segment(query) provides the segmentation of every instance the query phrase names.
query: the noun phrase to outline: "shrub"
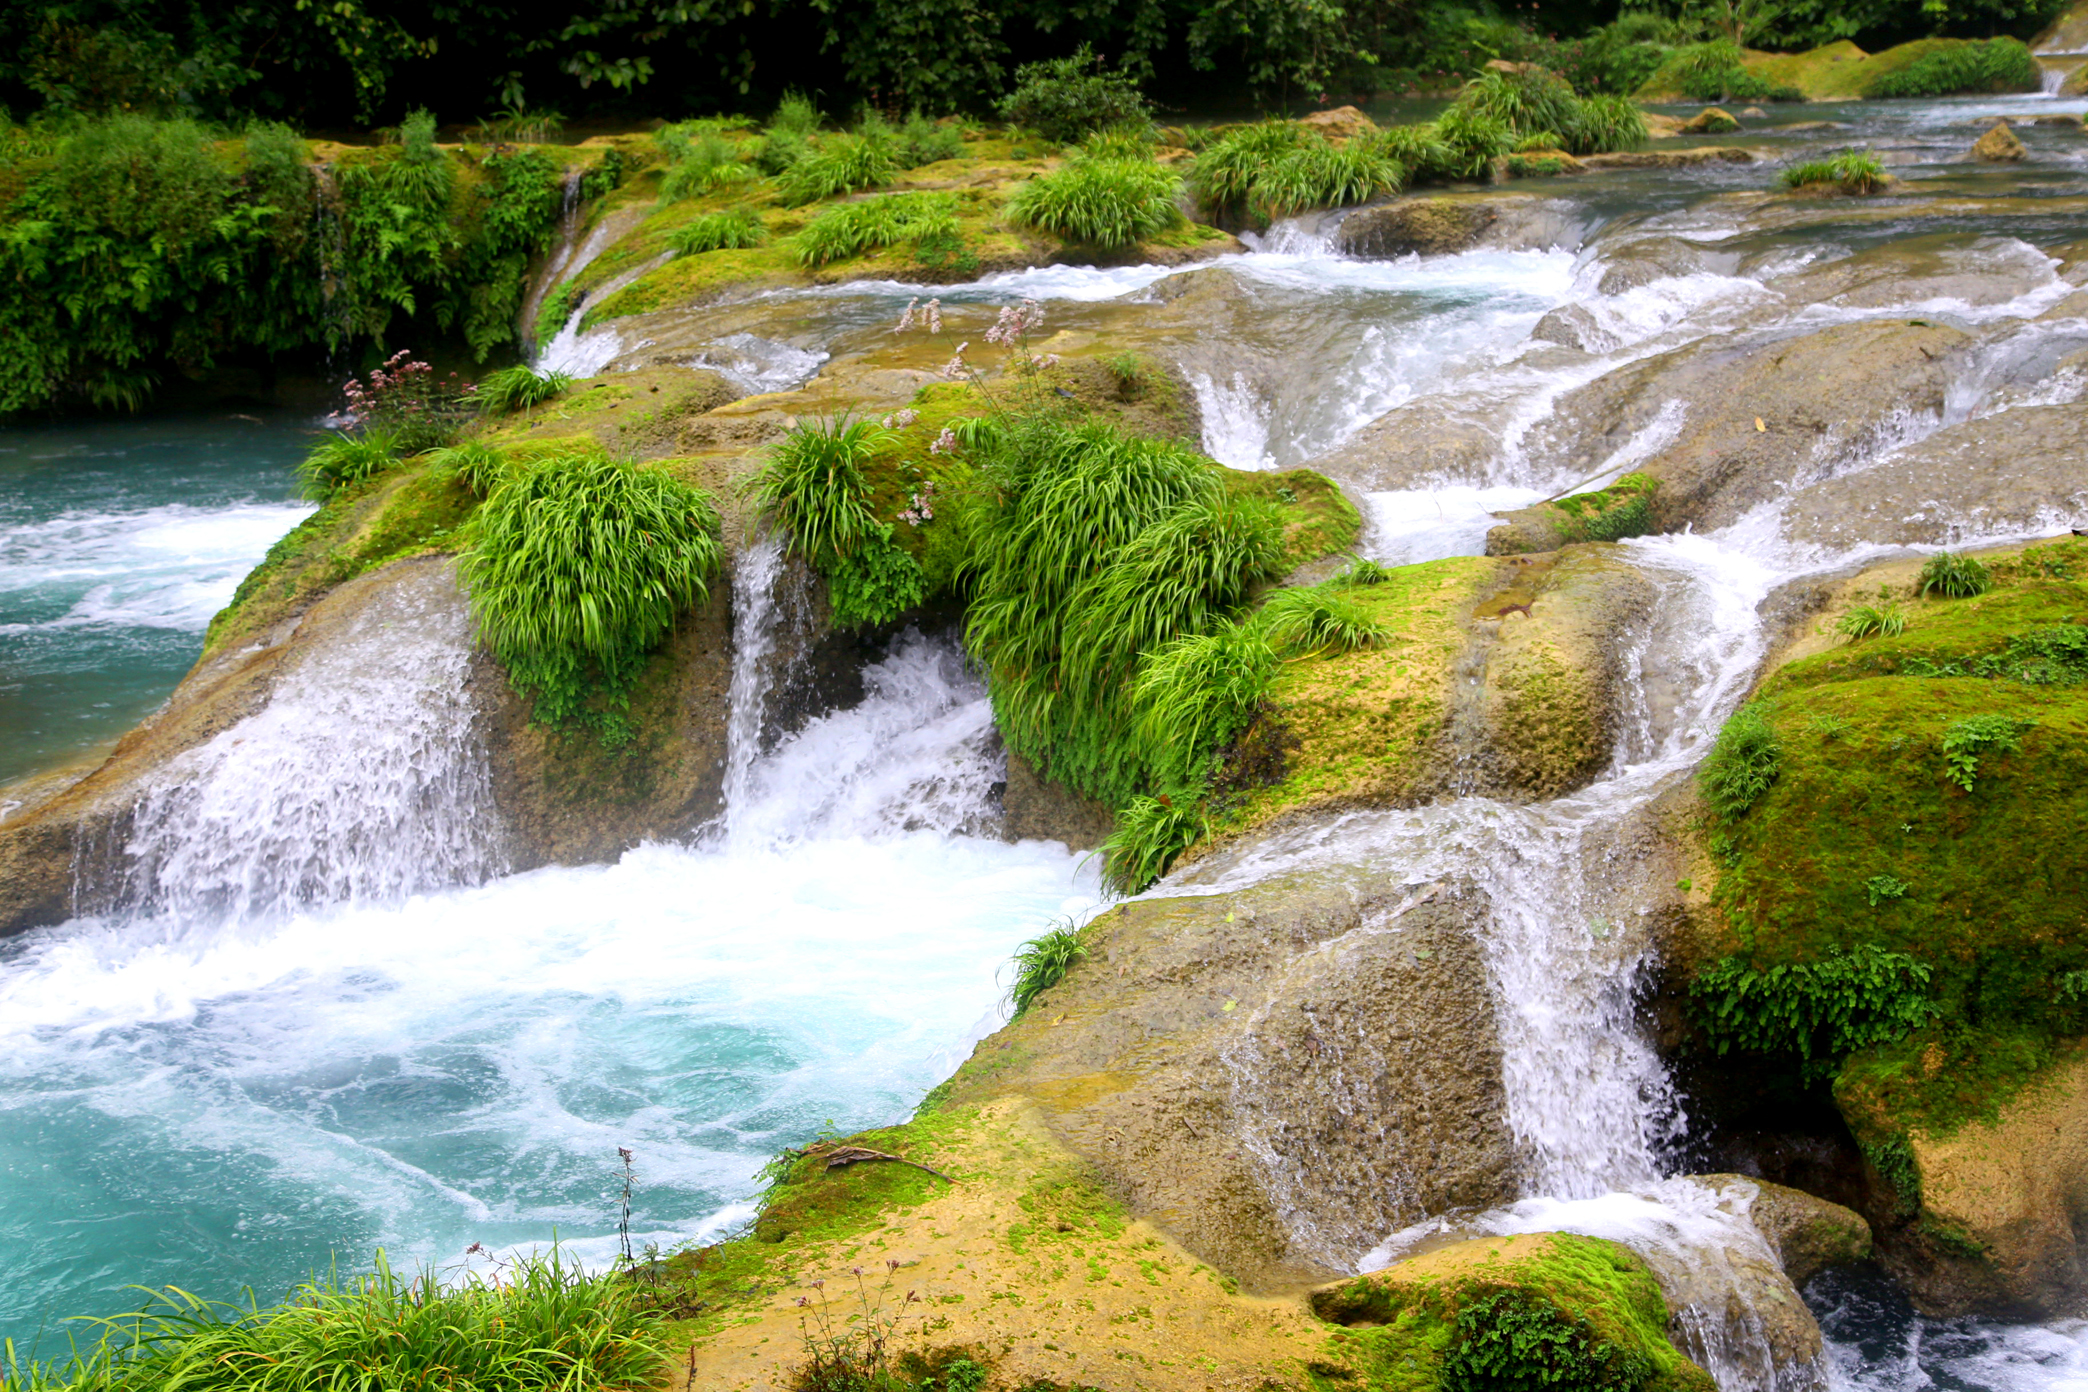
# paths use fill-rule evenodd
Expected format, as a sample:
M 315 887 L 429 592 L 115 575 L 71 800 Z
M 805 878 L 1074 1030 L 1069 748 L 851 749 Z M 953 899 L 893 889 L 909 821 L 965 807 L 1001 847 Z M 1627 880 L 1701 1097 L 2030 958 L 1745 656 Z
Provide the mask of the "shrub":
M 657 470 L 578 451 L 549 457 L 496 487 L 477 514 L 478 544 L 463 557 L 461 572 L 481 637 L 501 660 L 517 690 L 534 697 L 537 720 L 554 726 L 573 721 L 593 725 L 612 745 L 629 736 L 620 716 L 646 656 L 686 610 L 704 601 L 720 562 L 717 515 L 706 494 Z
M 816 568 L 825 569 L 875 534 L 880 525 L 868 506 L 870 489 L 863 467 L 891 438 L 890 433 L 869 421 L 840 418 L 803 422 L 772 447 L 761 469 L 750 478 L 750 494 L 763 520 L 785 532 L 790 549 Z
M 1902 69 L 1879 76 L 1864 93 L 1869 98 L 1908 98 L 2008 92 L 2037 91 L 2041 84 L 2040 67 L 2027 46 L 2016 38 L 1999 37 L 1981 41 L 1967 41 L 1926 53 Z
M 1924 1025 L 1939 1012 L 1926 993 L 1933 973 L 1928 965 L 1904 953 L 1865 944 L 1845 951 L 1835 948 L 1818 962 L 1777 964 L 1762 970 L 1731 956 L 1702 969 L 1690 988 L 1697 1023 L 1714 1053 L 1795 1054 L 1808 1081 L 1832 1074 L 1848 1053 L 1899 1038 Z
M 700 254 L 723 249 L 743 249 L 761 246 L 768 240 L 768 231 L 758 215 L 752 208 L 742 206 L 697 216 L 668 235 L 667 242 L 672 249 L 683 255 Z
M 911 168 L 951 159 L 961 158 L 966 151 L 962 131 L 956 126 L 939 124 L 915 109 L 896 132 L 902 163 Z
M 825 118 L 813 100 L 802 92 L 792 89 L 785 92 L 771 118 L 767 128 L 769 132 L 808 138 L 818 132 Z
M 1554 1388 L 1585 1392 L 1637 1392 L 1653 1380 L 1655 1369 L 1645 1354 L 1600 1338 L 1586 1320 L 1565 1311 L 1536 1291 L 1509 1287 L 1458 1309 L 1454 1344 L 1443 1361 L 1441 1385 L 1448 1392 L 1544 1392 Z
M 1030 180 L 1018 188 L 1008 203 L 1008 217 L 1016 224 L 1052 234 L 1069 243 L 1104 250 L 1119 250 L 1180 224 L 1182 216 L 1174 201 L 1181 182 L 1174 173 L 1148 161 L 1116 159 L 1076 159 L 1055 172 Z
M 959 237 L 955 196 L 947 193 L 905 192 L 839 204 L 821 211 L 796 235 L 795 250 L 798 261 L 807 267 L 818 267 L 897 244 L 947 241 Z
M 0 1367 L 9 1387 L 91 1389 L 124 1392 L 181 1387 L 230 1392 L 317 1388 L 498 1388 L 521 1392 L 592 1392 L 651 1385 L 662 1375 L 665 1356 L 655 1319 L 638 1308 L 641 1287 L 619 1276 L 589 1276 L 557 1255 L 523 1258 L 494 1281 L 472 1274 L 439 1280 L 430 1272 L 402 1280 L 379 1250 L 374 1275 L 316 1280 L 297 1289 L 286 1304 L 267 1308 L 213 1303 L 170 1287 L 139 1313 L 106 1321 L 103 1342 L 58 1367 Z
M 1924 563 L 1917 580 L 1917 596 L 1924 597 L 1935 594 L 1951 598 L 1973 597 L 1987 592 L 1991 587 L 1991 577 L 1985 566 L 1974 557 L 1947 552 L 1937 552 Z
M 826 570 L 832 625 L 842 630 L 890 623 L 925 601 L 928 589 L 925 573 L 913 557 L 895 543 L 891 524 L 877 524 L 875 531 L 861 539 L 854 548 L 834 561 Z
M 1999 756 L 2019 750 L 2021 736 L 2035 725 L 2036 721 L 1989 714 L 1956 721 L 1947 728 L 1941 746 L 1946 765 L 1946 777 L 1968 793 L 1972 791 L 1981 758 L 1987 755 Z
M 654 133 L 653 141 L 670 162 L 661 184 L 662 201 L 672 202 L 701 197 L 723 187 L 753 179 L 755 170 L 738 159 L 736 146 L 718 130 L 715 123 L 701 121 L 666 127 Z
M 1551 131 L 1540 131 L 1534 134 L 1523 136 L 1516 141 L 1511 154 L 1519 154 L 1560 150 L 1564 148 L 1564 138 Z
M 1085 43 L 1073 56 L 1022 65 L 1016 71 L 1014 88 L 999 106 L 1004 120 L 1058 144 L 1072 144 L 1094 131 L 1121 125 L 1150 124 L 1150 110 L 1135 80 L 1125 73 L 1108 71 Z
M 1878 605 L 1865 605 L 1854 607 L 1836 622 L 1836 631 L 1856 640 L 1876 636 L 1897 637 L 1905 631 L 1906 615 L 1898 606 L 1886 602 Z
M 1699 773 L 1699 780 L 1716 813 L 1730 823 L 1743 815 L 1777 778 L 1781 765 L 1781 750 L 1764 708 L 1757 702 L 1740 706 L 1725 724 Z
M 1024 943 L 1011 960 L 1016 975 L 1007 998 L 1013 1018 L 1019 1018 L 1040 995 L 1063 981 L 1075 962 L 1086 957 L 1088 952 L 1078 929 L 1067 919 L 1037 937 Z
M 1103 859 L 1102 881 L 1109 893 L 1126 896 L 1142 892 L 1162 876 L 1180 854 L 1208 831 L 1206 819 L 1199 808 L 1185 804 L 1179 806 L 1165 796 L 1138 797 L 1116 814 L 1114 828 L 1099 851 Z
M 1675 60 L 1676 80 L 1683 94 L 1691 100 L 1705 102 L 1764 99 L 1770 95 L 1771 87 L 1765 80 L 1746 71 L 1742 50 L 1729 39 L 1719 39 L 1691 46 L 1680 53 Z
M 1565 133 L 1577 123 L 1580 104 L 1568 82 L 1544 68 L 1531 68 L 1514 74 L 1488 69 L 1466 83 L 1456 98 L 1456 106 L 1505 126 L 1511 133 L 1522 135 L 1545 131 Z
M 1885 187 L 1890 181 L 1880 161 L 1869 150 L 1841 152 L 1825 158 L 1803 162 L 1785 169 L 1779 179 L 1783 187 L 1793 189 L 1829 185 L 1836 185 L 1844 192 L 1854 195 L 1868 195 Z
M 337 431 L 307 454 L 297 469 L 302 497 L 322 503 L 392 467 L 400 459 L 399 438 L 395 431 L 371 428 L 360 435 Z
M 559 395 L 568 389 L 574 380 L 569 374 L 555 371 L 542 373 L 525 365 L 517 365 L 486 375 L 478 384 L 477 397 L 481 410 L 490 415 L 501 415 L 532 408 Z

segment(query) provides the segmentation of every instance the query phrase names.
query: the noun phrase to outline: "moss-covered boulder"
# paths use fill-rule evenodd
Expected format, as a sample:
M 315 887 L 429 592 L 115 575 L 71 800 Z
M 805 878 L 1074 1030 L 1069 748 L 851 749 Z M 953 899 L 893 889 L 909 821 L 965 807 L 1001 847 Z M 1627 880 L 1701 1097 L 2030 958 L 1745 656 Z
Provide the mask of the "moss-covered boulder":
M 1656 1280 L 1641 1258 L 1613 1242 L 1565 1233 L 1541 1233 L 1463 1241 L 1313 1292 L 1312 1309 L 1324 1319 L 1346 1327 L 1328 1340 L 1314 1385 L 1421 1392 L 1442 1387 L 1490 1386 L 1497 1377 L 1541 1379 L 1546 1385 L 1632 1389 L 1636 1392 L 1710 1392 L 1715 1385 L 1707 1373 L 1680 1353 L 1667 1336 L 1668 1309 Z
M 2088 1030 L 2088 918 L 2088 852 L 2077 833 L 2088 809 L 2088 547 L 2072 540 L 1990 553 L 1951 570 L 1956 588 L 1987 590 L 1955 599 L 1923 586 L 1921 561 L 1876 566 L 1823 594 L 1819 620 L 1788 649 L 1740 718 L 1751 731 L 1713 757 L 1712 768 L 1747 772 L 1698 828 L 1718 880 L 1709 905 L 1718 931 L 1672 945 L 1693 992 L 1700 1043 L 1799 1089 L 1827 1086 L 1864 1154 L 1882 1251 L 1932 1309 L 2050 1309 L 2075 1276 L 2065 1194 L 2082 1184 L 2070 1118 L 2080 1095 L 2074 1049 Z
M 1445 193 L 1409 196 L 1355 211 L 1342 220 L 1336 236 L 1337 247 L 1346 255 L 1380 260 L 1410 255 L 1440 255 L 1485 247 L 1506 250 L 1534 250 L 1576 244 L 1581 226 L 1582 211 L 1568 201 L 1535 194 L 1481 193 Z

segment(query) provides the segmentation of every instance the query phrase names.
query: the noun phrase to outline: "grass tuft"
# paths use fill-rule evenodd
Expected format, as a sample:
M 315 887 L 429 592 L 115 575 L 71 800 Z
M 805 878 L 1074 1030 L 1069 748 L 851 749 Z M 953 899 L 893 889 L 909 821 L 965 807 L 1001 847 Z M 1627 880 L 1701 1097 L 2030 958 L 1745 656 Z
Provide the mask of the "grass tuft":
M 1855 607 L 1841 617 L 1835 625 L 1837 631 L 1855 640 L 1873 637 L 1897 637 L 1904 633 L 1907 621 L 1905 611 L 1888 601 L 1875 605 L 1864 605 Z
M 960 237 L 955 196 L 947 193 L 908 192 L 883 195 L 841 204 L 822 210 L 796 235 L 795 250 L 798 261 L 808 267 L 818 267 L 903 243 L 943 242 Z
M 1180 186 L 1179 177 L 1148 159 L 1077 158 L 1056 171 L 1025 182 L 1008 201 L 1008 216 L 1012 223 L 1054 235 L 1069 243 L 1110 251 L 1122 249 L 1181 224 L 1182 216 L 1174 201 Z
M 888 185 L 901 169 L 897 143 L 886 131 L 866 134 L 840 134 L 823 137 L 813 149 L 787 166 L 777 178 L 783 204 L 794 207 Z
M 394 466 L 400 458 L 399 437 L 396 432 L 371 428 L 359 436 L 337 431 L 331 433 L 330 438 L 309 452 L 297 469 L 302 497 L 322 503 Z
M 868 420 L 835 419 L 803 422 L 772 447 L 762 467 L 752 478 L 749 491 L 764 521 L 784 530 L 790 549 L 816 568 L 828 567 L 876 532 L 879 524 L 868 505 L 870 487 L 863 468 L 892 437 L 890 432 Z
M 1126 896 L 1142 892 L 1165 874 L 1179 854 L 1208 832 L 1208 825 L 1201 808 L 1185 803 L 1179 805 L 1165 796 L 1139 797 L 1117 813 L 1115 827 L 1101 849 L 1103 886 L 1112 894 Z
M 1260 621 L 1274 649 L 1294 658 L 1346 653 L 1382 646 L 1391 634 L 1361 606 L 1339 592 L 1340 578 L 1331 585 L 1280 589 L 1270 596 L 1259 613 Z
M 1992 587 L 1992 579 L 1986 567 L 1975 558 L 1945 551 L 1937 553 L 1925 562 L 1917 577 L 1916 596 L 1925 598 L 1933 594 L 1949 598 L 1968 598 L 1986 593 Z
M 767 229 L 753 208 L 741 206 L 697 216 L 668 235 L 667 243 L 677 254 L 692 255 L 727 249 L 745 249 L 764 245 L 768 238 Z
M 1840 152 L 1825 158 L 1806 161 L 1785 169 L 1779 178 L 1783 188 L 1794 189 L 1832 185 L 1851 195 L 1869 195 L 1886 187 L 1891 181 L 1879 159 L 1868 150 Z
M 487 375 L 479 382 L 476 397 L 482 411 L 490 415 L 501 415 L 532 408 L 556 397 L 568 389 L 574 380 L 570 374 L 555 371 L 541 373 L 525 365 L 516 365 Z
M 1015 980 L 1007 996 L 1012 1018 L 1019 1018 L 1040 995 L 1063 981 L 1075 963 L 1089 955 L 1079 929 L 1069 920 L 1062 920 L 1046 932 L 1024 943 L 1011 960 L 1015 973 Z
M 471 493 L 480 498 L 486 497 L 515 471 L 515 464 L 498 449 L 479 441 L 468 441 L 461 444 L 433 451 L 427 458 L 432 469 L 446 473 L 462 482 Z

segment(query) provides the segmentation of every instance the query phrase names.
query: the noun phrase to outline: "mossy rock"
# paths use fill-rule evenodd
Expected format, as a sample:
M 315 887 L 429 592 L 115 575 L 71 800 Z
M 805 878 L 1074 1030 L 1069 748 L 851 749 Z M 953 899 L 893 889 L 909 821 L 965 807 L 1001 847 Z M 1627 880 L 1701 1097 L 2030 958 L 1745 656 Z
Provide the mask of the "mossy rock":
M 1312 1293 L 1314 1313 L 1346 1328 L 1329 1338 L 1322 1361 L 1309 1370 L 1314 1389 L 1363 1388 L 1375 1392 L 1431 1392 L 1436 1388 L 1485 1386 L 1484 1362 L 1490 1350 L 1507 1346 L 1525 1374 L 1562 1388 L 1641 1392 L 1712 1392 L 1710 1375 L 1682 1355 L 1667 1338 L 1668 1311 L 1658 1284 L 1642 1259 L 1614 1242 L 1560 1232 L 1463 1241 Z
M 1899 72 L 1934 54 L 1977 44 L 1978 40 L 1934 38 L 1915 40 L 1871 55 L 1846 39 L 1801 53 L 1783 54 L 1746 50 L 1742 66 L 1749 75 L 1759 78 L 1771 89 L 1793 89 L 1812 102 L 1864 98 L 1880 79 Z M 1679 51 L 1643 84 L 1636 95 L 1639 100 L 1658 102 L 1686 100 L 1680 77 L 1683 50 Z

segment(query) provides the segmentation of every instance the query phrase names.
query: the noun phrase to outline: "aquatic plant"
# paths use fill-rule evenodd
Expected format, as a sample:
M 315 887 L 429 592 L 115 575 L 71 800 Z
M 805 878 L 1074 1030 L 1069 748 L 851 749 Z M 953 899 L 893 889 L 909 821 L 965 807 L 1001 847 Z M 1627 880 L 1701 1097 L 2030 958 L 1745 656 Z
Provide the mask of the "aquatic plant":
M 959 237 L 955 196 L 947 193 L 903 192 L 843 203 L 819 211 L 795 237 L 795 255 L 802 265 L 814 268 L 904 243 L 920 245 Z
M 1014 979 L 1007 996 L 1012 1018 L 1019 1018 L 1041 994 L 1062 982 L 1075 963 L 1089 955 L 1080 930 L 1070 919 L 1062 919 L 1044 933 L 1023 943 L 1009 963 L 1014 969 Z
M 1649 137 L 1642 110 L 1636 102 L 1624 95 L 1596 95 L 1579 99 L 1576 112 L 1563 134 L 1570 152 L 1579 155 L 1634 150 L 1645 146 Z
M 1119 250 L 1180 224 L 1184 220 L 1174 201 L 1181 180 L 1172 172 L 1146 160 L 1111 158 L 1078 158 L 1052 173 L 1022 183 L 1010 199 L 1006 210 L 1011 223 L 1052 234 L 1069 243 L 1105 250 Z
M 1207 216 L 1220 219 L 1243 217 L 1248 211 L 1254 187 L 1264 169 L 1279 158 L 1304 146 L 1309 133 L 1294 122 L 1274 120 L 1239 127 L 1197 155 L 1188 175 L 1188 187 Z
M 394 466 L 401 456 L 398 433 L 380 428 L 353 434 L 342 431 L 331 432 L 328 439 L 310 451 L 297 467 L 301 496 L 322 503 Z
M 537 720 L 555 726 L 575 721 L 594 726 L 611 744 L 629 736 L 620 718 L 645 657 L 686 610 L 704 601 L 721 561 L 717 514 L 705 493 L 660 471 L 577 449 L 542 459 L 496 487 L 476 515 L 477 545 L 464 555 L 460 571 L 481 638 L 503 663 L 515 688 L 535 698 Z
M 1378 141 L 1358 136 L 1339 148 L 1318 137 L 1273 158 L 1258 173 L 1247 195 L 1250 209 L 1262 223 L 1316 209 L 1349 206 L 1402 188 L 1408 171 Z
M 487 375 L 477 384 L 477 402 L 487 415 L 501 415 L 532 408 L 556 397 L 569 389 L 574 379 L 569 374 L 558 371 L 539 371 L 526 365 L 515 365 Z
M 1918 597 L 1927 597 L 1933 594 L 1948 598 L 1970 598 L 1986 593 L 1992 587 L 1992 578 L 1984 565 L 1974 557 L 1943 551 L 1930 557 L 1924 564 L 1917 578 L 1916 591 Z
M 744 249 L 764 245 L 768 239 L 767 229 L 754 209 L 741 206 L 697 216 L 668 234 L 667 245 L 680 254 L 691 255 L 726 249 Z
M 1740 706 L 1722 727 L 1713 748 L 1698 772 L 1699 781 L 1715 812 L 1728 823 L 1741 818 L 1776 779 L 1781 766 L 1781 749 L 1764 707 L 1757 701 Z
M 1851 195 L 1868 195 L 1885 187 L 1891 181 L 1879 159 L 1868 150 L 1841 152 L 1828 157 L 1802 162 L 1783 170 L 1779 181 L 1783 187 L 1793 189 L 1832 185 Z
M 638 1288 L 620 1276 L 589 1276 L 554 1250 L 548 1256 L 519 1258 L 491 1275 L 425 1273 L 402 1278 L 380 1248 L 372 1275 L 344 1279 L 332 1275 L 303 1284 L 280 1306 L 220 1304 L 168 1287 L 138 1313 L 100 1320 L 102 1339 L 64 1362 L 42 1366 L 15 1364 L 11 1347 L 0 1380 L 22 1392 L 146 1392 L 150 1389 L 207 1388 L 215 1392 L 272 1392 L 276 1389 L 496 1387 L 521 1392 L 599 1392 L 654 1383 L 666 1359 L 656 1317 L 639 1309 Z

